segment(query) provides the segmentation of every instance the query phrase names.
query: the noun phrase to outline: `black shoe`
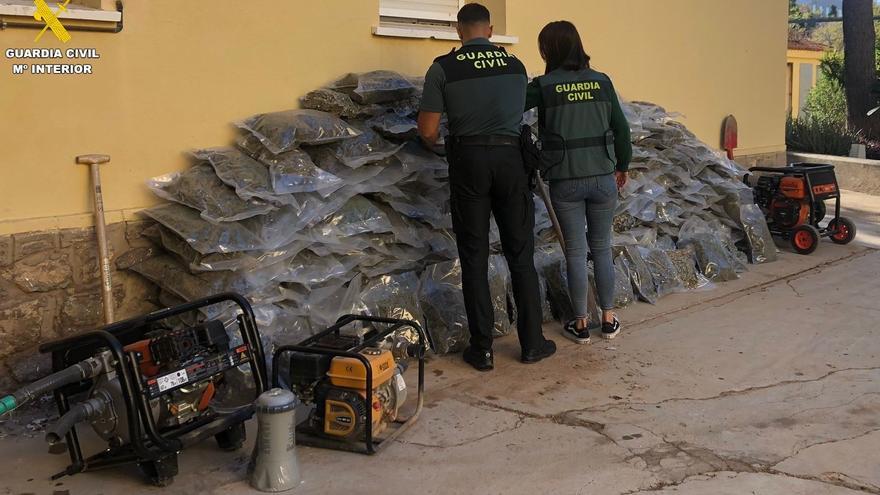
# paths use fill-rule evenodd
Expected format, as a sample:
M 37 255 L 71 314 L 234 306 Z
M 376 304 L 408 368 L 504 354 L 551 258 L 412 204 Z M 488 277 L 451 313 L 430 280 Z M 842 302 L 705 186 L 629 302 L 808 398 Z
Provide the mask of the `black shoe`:
M 590 343 L 590 338 L 589 327 L 581 329 L 577 328 L 578 319 L 572 319 L 565 323 L 563 327 L 563 335 L 579 344 L 586 344 Z
M 613 318 L 613 322 L 603 322 L 602 327 L 602 331 L 601 336 L 605 339 L 613 339 L 619 334 L 621 326 L 619 321 L 616 315 Z
M 553 355 L 556 351 L 556 344 L 551 340 L 545 339 L 544 343 L 537 349 L 525 351 L 522 354 L 521 361 L 526 364 L 533 364 Z
M 479 350 L 469 346 L 463 353 L 463 360 L 477 370 L 483 372 L 491 371 L 494 367 L 493 351 L 489 350 Z

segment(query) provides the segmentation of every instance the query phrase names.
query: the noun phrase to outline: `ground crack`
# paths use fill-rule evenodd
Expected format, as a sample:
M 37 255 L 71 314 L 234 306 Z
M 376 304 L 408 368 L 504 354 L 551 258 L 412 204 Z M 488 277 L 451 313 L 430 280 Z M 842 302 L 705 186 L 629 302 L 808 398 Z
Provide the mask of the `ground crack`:
M 772 384 L 749 387 L 742 389 L 727 390 L 713 396 L 703 397 L 673 397 L 657 402 L 627 402 L 623 403 L 617 402 L 602 404 L 585 408 L 569 410 L 559 414 L 565 414 L 595 412 L 606 412 L 613 409 L 628 409 L 639 411 L 636 407 L 640 407 L 661 406 L 672 402 L 693 401 L 697 402 L 702 401 L 709 401 L 729 397 L 744 395 L 752 392 L 765 390 L 781 386 L 811 383 L 820 381 L 828 378 L 838 373 L 858 371 L 879 371 L 880 367 L 854 367 L 833 370 L 818 377 L 804 380 L 786 380 Z
M 444 449 L 460 447 L 475 443 L 495 436 L 500 434 L 518 430 L 525 422 L 525 417 L 519 417 L 517 421 L 513 426 L 506 428 L 475 438 L 456 443 L 439 445 L 403 440 L 398 439 L 397 442 L 403 444 L 426 448 L 440 449 Z

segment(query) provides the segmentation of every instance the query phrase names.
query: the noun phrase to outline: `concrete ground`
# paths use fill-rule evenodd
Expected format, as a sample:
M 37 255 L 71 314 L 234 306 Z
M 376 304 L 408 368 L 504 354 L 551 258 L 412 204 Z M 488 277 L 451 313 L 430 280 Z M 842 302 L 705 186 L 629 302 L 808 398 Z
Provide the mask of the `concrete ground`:
M 848 192 L 844 200 L 848 214 L 857 218 L 862 233 L 854 244 L 840 247 L 826 240 L 811 257 L 784 252 L 777 263 L 754 266 L 740 280 L 719 285 L 714 291 L 672 295 L 653 306 L 638 304 L 621 312 L 625 330 L 617 340 L 580 347 L 561 338 L 555 325 L 545 327 L 561 348 L 554 358 L 530 367 L 519 363 L 516 338 L 498 340 L 495 371 L 482 375 L 465 366 L 457 356 L 435 359 L 428 366 L 426 410 L 411 431 L 374 457 L 308 448 L 297 449 L 304 482 L 292 493 L 557 494 L 794 494 L 841 495 L 880 492 L 880 305 L 880 198 Z M 47 476 L 65 467 L 66 455 L 48 455 L 41 438 L 9 437 L 0 441 L 0 494 L 55 494 L 88 495 L 206 493 L 225 495 L 255 493 L 242 481 L 255 429 L 250 423 L 248 448 L 233 454 L 219 452 L 207 443 L 181 455 L 181 474 L 170 488 L 161 490 L 143 485 L 132 469 L 83 474 L 51 482 Z

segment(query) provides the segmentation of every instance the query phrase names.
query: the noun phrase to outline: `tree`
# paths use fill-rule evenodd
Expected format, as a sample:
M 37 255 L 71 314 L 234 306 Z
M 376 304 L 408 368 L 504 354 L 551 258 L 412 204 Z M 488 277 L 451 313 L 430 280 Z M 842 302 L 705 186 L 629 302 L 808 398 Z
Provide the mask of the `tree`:
M 836 18 L 839 16 L 838 9 L 836 5 L 831 5 L 829 13 L 829 17 Z
M 844 60 L 849 125 L 856 130 L 862 130 L 869 137 L 880 137 L 880 118 L 869 118 L 866 114 L 873 107 L 876 100 L 871 93 L 871 88 L 876 79 L 876 63 L 875 59 L 876 35 L 873 20 L 873 0 L 843 0 Z

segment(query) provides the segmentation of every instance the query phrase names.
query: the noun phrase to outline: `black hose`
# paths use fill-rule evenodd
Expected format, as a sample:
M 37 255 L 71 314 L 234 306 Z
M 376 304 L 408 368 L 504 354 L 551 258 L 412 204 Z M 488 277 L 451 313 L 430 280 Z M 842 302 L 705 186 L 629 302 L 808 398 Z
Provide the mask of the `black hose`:
M 47 376 L 21 388 L 10 396 L 3 397 L 0 406 L 0 414 L 22 406 L 47 392 L 52 391 L 66 385 L 95 377 L 103 370 L 102 362 L 96 358 L 90 358 Z
M 107 403 L 103 400 L 99 398 L 93 398 L 77 404 L 66 413 L 53 425 L 47 429 L 45 440 L 50 444 L 56 444 L 78 423 L 94 419 L 101 415 L 107 407 Z

